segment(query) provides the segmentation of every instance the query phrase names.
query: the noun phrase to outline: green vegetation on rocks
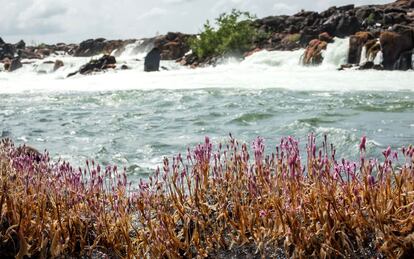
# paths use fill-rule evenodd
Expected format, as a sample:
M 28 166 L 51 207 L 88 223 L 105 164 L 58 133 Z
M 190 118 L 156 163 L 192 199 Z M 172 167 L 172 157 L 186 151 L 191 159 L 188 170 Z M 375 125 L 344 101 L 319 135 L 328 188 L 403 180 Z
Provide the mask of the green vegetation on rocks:
M 208 20 L 204 25 L 204 31 L 200 33 L 200 35 L 193 37 L 188 41 L 191 49 L 196 56 L 201 59 L 212 56 L 219 56 L 227 54 L 241 54 L 249 50 L 252 46 L 255 39 L 258 35 L 258 31 L 254 28 L 253 23 L 254 16 L 247 12 L 243 12 L 234 10 L 229 14 L 222 13 L 216 20 L 216 28 L 211 25 Z

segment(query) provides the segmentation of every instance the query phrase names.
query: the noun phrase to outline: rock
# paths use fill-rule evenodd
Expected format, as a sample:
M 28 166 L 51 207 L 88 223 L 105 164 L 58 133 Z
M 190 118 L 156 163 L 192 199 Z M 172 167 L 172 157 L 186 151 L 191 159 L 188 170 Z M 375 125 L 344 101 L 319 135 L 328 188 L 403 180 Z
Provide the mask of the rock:
M 13 59 L 15 55 L 16 51 L 16 50 L 13 44 L 5 43 L 0 45 L 0 60 L 3 60 L 5 58 Z
M 369 32 L 357 32 L 356 34 L 350 37 L 349 42 L 349 48 L 347 62 L 349 64 L 359 64 L 361 57 L 362 49 L 365 44 L 368 40 L 371 40 L 375 37 Z
M 54 63 L 53 71 L 55 72 L 56 71 L 60 68 L 64 66 L 64 62 L 61 60 L 56 60 Z
M 20 58 L 23 59 L 42 59 L 43 57 L 43 56 L 29 49 L 19 49 L 17 53 Z
M 18 50 L 22 50 L 26 48 L 26 43 L 22 40 L 19 41 L 19 42 L 15 44 L 15 48 Z
M 406 71 L 410 69 L 413 69 L 413 61 L 412 57 L 414 53 L 413 54 L 413 50 L 408 50 L 410 51 L 405 51 L 400 54 L 400 56 L 394 65 L 394 69 L 399 70 Z
M 190 49 L 189 45 L 187 43 L 190 35 L 179 33 L 174 32 L 170 32 L 166 35 L 160 36 L 155 38 L 153 42 L 153 46 L 159 48 L 161 52 L 161 60 L 176 60 L 183 57 Z
M 351 10 L 355 8 L 355 5 L 353 4 L 348 4 L 350 5 L 346 5 L 339 7 L 337 7 L 337 10 L 345 12 L 346 11 L 347 11 Z
M 353 34 L 357 32 L 361 29 L 361 24 L 357 18 L 358 17 L 345 15 L 341 17 L 336 28 L 335 33 L 334 35 L 338 37 L 343 38 Z
M 13 59 L 12 59 L 9 68 L 8 66 L 8 71 L 11 72 L 12 72 L 22 67 L 23 65 L 21 63 L 20 58 L 15 58 Z
M 0 45 L 1 45 L 5 44 L 4 40 L 0 37 Z
M 121 70 L 126 70 L 131 69 L 126 65 L 125 64 L 121 66 Z
M 93 72 L 99 72 L 106 69 L 111 69 L 115 68 L 116 60 L 114 56 L 107 55 L 103 55 L 102 57 L 96 60 L 92 60 L 86 64 L 84 65 L 77 71 L 69 74 L 67 77 L 75 76 L 78 72 L 79 73 L 83 75 L 89 74 Z
M 380 41 L 382 49 L 383 55 L 383 65 L 384 69 L 388 70 L 399 69 L 405 69 L 405 66 L 399 66 L 406 62 L 397 62 L 400 58 L 403 53 L 408 51 L 412 51 L 414 47 L 414 30 L 409 28 L 408 27 L 405 31 L 401 31 L 401 33 L 386 31 L 381 33 L 380 37 Z M 407 60 L 406 57 L 402 59 Z
M 322 51 L 326 49 L 327 48 L 327 44 L 326 42 L 315 39 L 310 42 L 304 53 L 302 61 L 303 65 L 318 65 L 322 63 L 323 59 L 322 55 Z
M 320 39 L 318 40 L 324 41 L 328 43 L 332 43 L 333 41 L 333 37 L 332 37 L 328 34 L 330 33 L 324 32 L 320 34 L 319 34 L 318 38 Z
M 318 39 L 318 38 L 321 33 L 321 31 L 320 30 L 313 27 L 305 27 L 301 34 L 301 36 L 299 42 L 302 47 L 306 47 L 309 43 L 311 40 Z
M 107 40 L 103 38 L 99 38 L 97 39 L 89 39 L 84 41 L 80 43 L 78 48 L 77 49 L 74 54 L 74 56 L 79 57 L 88 57 L 97 55 L 103 52 L 105 46 L 104 42 Z
M 365 70 L 372 69 L 374 66 L 375 65 L 374 62 L 370 61 L 368 61 L 366 62 L 359 67 L 359 70 Z
M 144 71 L 147 72 L 159 71 L 161 56 L 161 52 L 159 48 L 153 48 L 147 55 L 145 58 L 144 67 Z

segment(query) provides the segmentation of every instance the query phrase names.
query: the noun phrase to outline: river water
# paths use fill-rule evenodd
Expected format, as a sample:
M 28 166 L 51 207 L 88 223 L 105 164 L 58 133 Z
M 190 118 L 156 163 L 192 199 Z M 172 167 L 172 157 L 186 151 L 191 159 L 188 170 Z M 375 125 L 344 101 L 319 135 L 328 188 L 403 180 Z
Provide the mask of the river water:
M 242 142 L 250 143 L 259 135 L 266 139 L 267 149 L 271 152 L 282 136 L 290 135 L 299 139 L 303 148 L 309 133 L 313 132 L 322 138 L 325 133 L 331 142 L 337 147 L 339 155 L 348 158 L 358 158 L 359 138 L 365 134 L 368 138 L 368 151 L 371 156 L 380 157 L 382 150 L 389 146 L 394 148 L 414 143 L 414 72 L 340 71 L 335 70 L 345 60 L 348 40 L 337 40 L 326 50 L 324 63 L 318 67 L 303 67 L 298 64 L 303 51 L 287 52 L 259 52 L 243 61 L 227 60 L 215 67 L 192 69 L 182 67 L 172 62 L 161 62 L 169 70 L 153 73 L 143 73 L 142 59 L 145 53 L 125 53 L 117 58 L 118 63 L 125 63 L 133 69 L 124 71 L 118 70 L 94 75 L 65 78 L 68 73 L 74 71 L 90 58 L 51 57 L 50 61 L 58 58 L 64 61 L 65 67 L 54 73 L 48 73 L 52 66 L 38 61 L 12 73 L 0 72 L 0 138 L 12 138 L 17 144 L 25 143 L 41 150 L 46 148 L 55 159 L 61 158 L 82 166 L 86 159 L 94 159 L 103 164 L 116 164 L 126 167 L 132 178 L 147 177 L 162 161 L 163 157 L 186 152 L 187 148 L 203 141 L 205 136 L 209 136 L 215 143 L 227 141 L 229 132 Z

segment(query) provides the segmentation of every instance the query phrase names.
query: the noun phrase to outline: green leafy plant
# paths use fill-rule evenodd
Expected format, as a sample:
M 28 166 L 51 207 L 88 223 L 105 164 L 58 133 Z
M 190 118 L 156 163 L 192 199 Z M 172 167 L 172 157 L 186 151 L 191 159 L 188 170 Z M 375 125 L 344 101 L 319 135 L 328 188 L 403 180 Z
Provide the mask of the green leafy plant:
M 217 28 L 214 28 L 208 20 L 204 25 L 204 31 L 197 36 L 189 39 L 190 48 L 197 57 L 201 59 L 212 56 L 220 56 L 226 54 L 241 54 L 251 48 L 254 41 L 258 34 L 252 23 L 254 16 L 247 12 L 243 12 L 234 10 L 229 14 L 222 13 L 216 20 Z

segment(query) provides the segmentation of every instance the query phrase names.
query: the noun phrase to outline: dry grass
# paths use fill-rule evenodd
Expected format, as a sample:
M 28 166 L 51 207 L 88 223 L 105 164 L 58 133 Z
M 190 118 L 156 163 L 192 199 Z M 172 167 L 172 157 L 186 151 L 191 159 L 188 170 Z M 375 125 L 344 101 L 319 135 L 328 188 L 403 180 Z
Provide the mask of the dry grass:
M 362 258 L 377 257 L 410 258 L 414 253 L 414 147 L 402 148 L 399 153 L 386 149 L 382 162 L 365 158 L 365 137 L 361 141 L 360 152 L 361 158 L 358 163 L 336 159 L 334 147 L 328 144 L 325 138 L 319 150 L 311 134 L 307 146 L 307 159 L 301 159 L 298 142 L 292 138 L 283 138 L 273 154 L 265 155 L 263 139 L 254 140 L 250 156 L 247 144 L 240 145 L 232 137 L 224 147 L 220 145 L 214 150 L 208 138 L 184 157 L 179 155 L 171 160 L 165 159 L 163 167 L 147 181 L 142 181 L 135 190 L 129 190 L 125 175 L 112 168 L 102 170 L 93 164 L 85 170 L 74 170 L 66 163 L 51 163 L 46 153 L 36 160 L 32 155 L 19 154 L 9 142 L 3 142 L 0 148 L 1 192 L 1 217 L 0 238 L 3 254 L 22 256 L 53 257 L 64 255 L 84 256 L 99 252 L 115 257 L 162 258 L 227 257 L 248 254 L 255 257 L 334 258 Z

